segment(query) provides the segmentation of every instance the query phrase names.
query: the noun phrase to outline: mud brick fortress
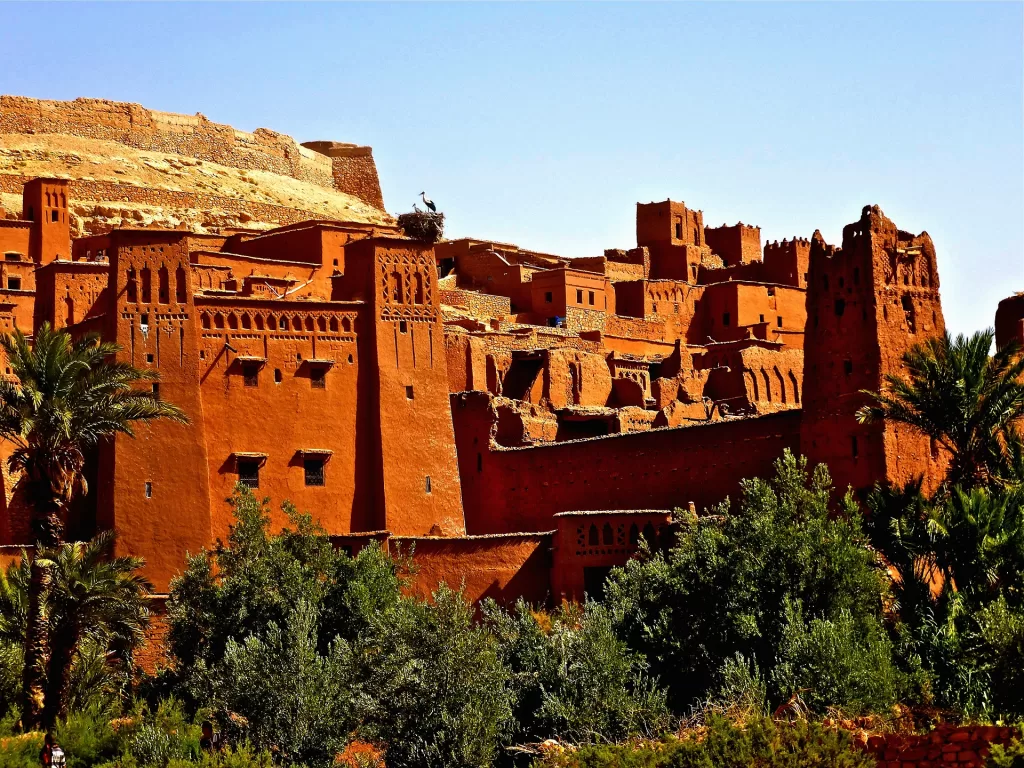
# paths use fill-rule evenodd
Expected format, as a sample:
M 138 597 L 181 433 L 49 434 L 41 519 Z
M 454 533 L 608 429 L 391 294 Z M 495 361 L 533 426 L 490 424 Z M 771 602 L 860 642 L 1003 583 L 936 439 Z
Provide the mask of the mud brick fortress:
M 675 507 L 702 509 L 738 492 L 740 479 L 765 474 L 786 447 L 828 465 L 838 487 L 862 492 L 880 479 L 936 481 L 941 458 L 928 440 L 887 425 L 859 426 L 852 415 L 911 345 L 944 330 L 935 251 L 929 235 L 903 232 L 875 206 L 865 207 L 836 247 L 815 234 L 764 244 L 755 225 L 706 226 L 703 213 L 675 200 L 637 205 L 635 247 L 572 260 L 477 238 L 426 244 L 407 238 L 385 212 L 370 148 L 322 141 L 301 145 L 269 130 L 246 134 L 208 121 L 102 101 L 47 102 L 0 98 L 0 329 L 30 332 L 44 322 L 119 342 L 124 360 L 161 372 L 154 391 L 184 408 L 192 425 L 158 424 L 107 444 L 89 465 L 90 494 L 74 508 L 69 528 L 77 537 L 114 527 L 120 550 L 145 557 L 149 576 L 162 591 L 190 553 L 227 536 L 231 518 L 226 500 L 238 481 L 314 514 L 339 546 L 355 550 L 373 540 L 416 553 L 418 588 L 464 583 L 469 597 L 553 599 L 597 592 L 609 567 L 625 562 L 645 540 L 665 543 Z M 25 500 L 4 463 L 0 542 L 8 554 L 32 540 Z M 1001 336 L 1023 335 L 1024 302 L 1015 297 L 1002 309 Z

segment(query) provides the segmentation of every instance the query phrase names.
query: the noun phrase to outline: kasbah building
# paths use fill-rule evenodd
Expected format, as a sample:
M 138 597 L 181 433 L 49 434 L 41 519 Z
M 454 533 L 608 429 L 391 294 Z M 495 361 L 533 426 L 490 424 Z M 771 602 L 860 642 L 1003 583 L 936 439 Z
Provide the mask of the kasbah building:
M 275 527 L 287 523 L 278 505 L 285 500 L 313 513 L 338 546 L 354 552 L 372 540 L 416 554 L 416 589 L 425 594 L 441 581 L 464 585 L 468 599 L 552 601 L 599 593 L 608 568 L 624 563 L 646 539 L 658 547 L 668 540 L 674 507 L 702 510 L 738 493 L 740 479 L 768 475 L 785 448 L 827 464 L 837 487 L 860 493 L 883 479 L 902 482 L 921 475 L 934 488 L 944 460 L 926 438 L 890 425 L 858 426 L 853 415 L 912 345 L 945 330 L 932 238 L 902 231 L 876 206 L 866 206 L 835 246 L 814 235 L 763 244 L 756 225 L 707 226 L 702 211 L 672 200 L 636 205 L 636 247 L 571 260 L 469 237 L 431 245 L 408 238 L 385 211 L 371 149 L 332 142 L 302 144 L 263 128 L 250 134 L 205 120 L 106 101 L 51 102 L 0 96 L 0 329 L 30 332 L 45 322 L 118 342 L 123 360 L 160 371 L 159 395 L 183 407 L 192 424 L 142 427 L 136 440 L 118 436 L 89 465 L 90 494 L 73 508 L 68 533 L 83 539 L 102 529 L 117 529 L 117 550 L 145 557 L 147 575 L 162 594 L 190 554 L 227 537 L 232 518 L 227 499 L 240 481 L 273 501 Z M 0 550 L 8 561 L 33 540 L 25 501 L 4 460 Z M 1024 294 L 1002 301 L 996 319 L 998 343 L 1024 338 Z M 292 192 L 274 197 L 263 191 L 276 185 Z M 249 192 L 224 187 L 246 178 Z

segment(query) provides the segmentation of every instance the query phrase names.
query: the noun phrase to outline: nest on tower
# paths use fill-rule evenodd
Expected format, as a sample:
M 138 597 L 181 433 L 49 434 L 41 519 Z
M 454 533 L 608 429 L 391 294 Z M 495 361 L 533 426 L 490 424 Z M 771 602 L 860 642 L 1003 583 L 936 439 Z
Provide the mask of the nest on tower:
M 439 212 L 419 211 L 404 213 L 398 216 L 397 222 L 408 237 L 431 243 L 436 243 L 443 237 L 444 229 L 444 214 Z

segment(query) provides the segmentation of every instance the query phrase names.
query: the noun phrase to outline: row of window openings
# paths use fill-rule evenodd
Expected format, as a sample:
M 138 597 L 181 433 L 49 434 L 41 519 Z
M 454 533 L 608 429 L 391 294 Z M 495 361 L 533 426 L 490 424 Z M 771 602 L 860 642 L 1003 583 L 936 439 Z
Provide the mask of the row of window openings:
M 252 319 L 249 314 L 243 313 L 240 317 L 233 313 L 228 314 L 226 320 L 223 314 L 217 313 L 211 318 L 209 314 L 203 313 L 201 317 L 201 325 L 205 330 L 210 328 L 236 330 L 240 329 L 247 330 L 255 329 L 261 331 L 265 329 L 273 331 L 277 330 L 286 331 L 293 329 L 300 332 L 304 326 L 306 331 L 313 331 L 318 329 L 322 332 L 340 332 L 350 333 L 352 329 L 352 322 L 348 317 L 342 318 L 340 324 L 337 317 L 320 317 L 315 320 L 311 317 L 306 317 L 304 325 L 302 318 L 296 316 L 290 319 L 286 316 L 282 316 L 278 319 L 274 315 L 267 316 L 265 323 L 262 315 L 257 315 Z
M 614 545 L 614 533 L 611 525 L 606 523 L 599 535 L 598 527 L 591 523 L 588 534 L 588 546 L 602 545 Z M 643 529 L 642 536 L 649 544 L 655 544 L 657 540 L 654 526 L 649 521 Z M 641 535 L 640 530 L 635 523 L 631 525 L 629 533 L 629 546 L 638 546 Z
M 730 326 L 731 322 L 731 314 L 727 312 L 723 314 L 722 322 L 723 326 Z M 776 322 L 778 328 L 783 328 L 783 320 L 782 316 L 777 316 Z M 765 323 L 766 321 L 764 314 L 759 314 L 759 323 Z
M 305 485 L 311 487 L 322 487 L 326 485 L 325 476 L 325 470 L 326 460 L 321 458 L 305 458 L 303 462 Z M 261 462 L 257 460 L 239 460 L 237 465 L 238 479 L 241 484 L 253 489 L 258 489 L 260 485 L 260 474 Z M 430 476 L 426 476 L 424 484 L 425 493 L 432 494 L 432 482 Z M 147 482 L 147 498 L 151 497 L 151 484 Z
M 257 363 L 242 363 L 242 369 L 244 386 L 249 387 L 259 387 L 259 371 L 262 366 Z M 325 389 L 327 368 L 321 365 L 315 365 L 310 368 L 310 384 L 311 388 Z M 275 384 L 281 384 L 283 380 L 283 375 L 281 369 L 274 369 L 274 380 Z M 348 357 L 352 363 L 352 356 Z
M 576 301 L 579 305 L 584 303 L 583 290 L 577 288 L 576 293 Z M 588 304 L 594 306 L 596 299 L 596 295 L 594 291 L 588 291 Z M 553 292 L 545 292 L 545 303 L 553 303 Z
M 151 271 L 147 266 L 139 271 L 139 281 L 137 282 L 135 268 L 128 268 L 126 291 L 128 302 L 139 302 L 139 284 L 141 284 L 141 303 L 151 303 Z M 158 303 L 169 304 L 169 273 L 166 267 L 161 267 L 158 271 Z M 176 303 L 186 303 L 186 276 L 184 268 L 180 266 L 176 269 Z

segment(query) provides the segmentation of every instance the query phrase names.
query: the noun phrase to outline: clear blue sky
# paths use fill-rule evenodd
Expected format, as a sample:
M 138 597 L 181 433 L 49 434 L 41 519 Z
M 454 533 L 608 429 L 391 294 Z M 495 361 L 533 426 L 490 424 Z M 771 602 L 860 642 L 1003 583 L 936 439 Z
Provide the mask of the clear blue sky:
M 1020 3 L 875 3 L 769 4 L 167 4 L 4 4 L 0 36 L 0 92 L 56 99 L 90 96 L 137 102 L 156 109 L 194 113 L 247 130 L 265 126 L 305 140 L 332 139 L 373 145 L 388 210 L 407 211 L 423 188 L 448 215 L 448 235 L 492 238 L 567 256 L 599 254 L 604 248 L 634 245 L 634 203 L 673 197 L 704 211 L 706 224 L 760 224 L 765 239 L 810 235 L 816 227 L 833 243 L 865 203 L 876 203 L 904 229 L 930 232 L 937 244 L 946 320 L 954 332 L 990 326 L 997 300 L 1024 287 L 1024 6 Z

